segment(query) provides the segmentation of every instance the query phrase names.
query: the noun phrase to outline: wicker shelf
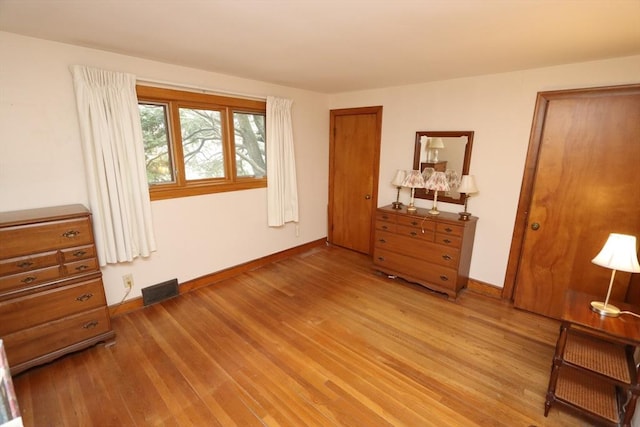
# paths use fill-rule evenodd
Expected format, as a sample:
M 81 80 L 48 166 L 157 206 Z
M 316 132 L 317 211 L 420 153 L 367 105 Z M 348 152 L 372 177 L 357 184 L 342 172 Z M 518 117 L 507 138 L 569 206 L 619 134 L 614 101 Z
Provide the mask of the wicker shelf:
M 598 373 L 626 384 L 631 384 L 631 376 L 625 346 L 611 342 L 600 340 L 578 333 L 568 332 L 564 355 L 564 360 L 575 365 L 594 372 Z
M 616 390 L 614 385 L 598 378 L 591 378 L 588 376 L 582 375 L 579 371 L 570 369 L 564 369 L 559 372 L 558 380 L 556 384 L 555 397 L 564 403 L 567 403 L 601 417 L 615 424 L 619 424 L 618 404 L 616 396 Z

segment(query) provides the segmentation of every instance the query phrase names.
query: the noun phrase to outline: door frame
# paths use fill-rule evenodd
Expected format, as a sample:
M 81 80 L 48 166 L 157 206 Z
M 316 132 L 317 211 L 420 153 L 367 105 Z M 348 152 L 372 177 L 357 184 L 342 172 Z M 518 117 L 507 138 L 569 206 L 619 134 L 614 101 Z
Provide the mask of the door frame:
M 606 96 L 614 94 L 623 95 L 627 93 L 637 93 L 640 84 L 630 84 L 628 85 L 611 86 L 538 92 L 535 106 L 529 143 L 524 170 L 519 200 L 505 278 L 501 298 L 513 301 L 515 291 L 515 287 L 521 255 L 524 247 L 524 236 L 528 226 L 527 221 L 533 195 L 533 190 L 536 180 L 536 176 L 547 110 L 550 101 L 566 98 L 587 98 L 601 95 Z
M 376 139 L 374 157 L 374 163 L 372 166 L 373 182 L 372 187 L 372 204 L 373 208 L 372 213 L 377 207 L 380 157 L 382 118 L 383 106 L 370 106 L 366 107 L 335 109 L 330 110 L 330 130 L 329 163 L 329 170 L 328 209 L 327 213 L 328 217 L 328 227 L 327 234 L 329 243 L 333 242 L 333 219 L 335 179 L 334 174 L 335 144 L 335 120 L 336 116 L 345 115 L 372 114 L 376 114 Z M 371 214 L 370 226 L 369 255 L 373 254 L 373 234 L 375 227 L 375 214 Z

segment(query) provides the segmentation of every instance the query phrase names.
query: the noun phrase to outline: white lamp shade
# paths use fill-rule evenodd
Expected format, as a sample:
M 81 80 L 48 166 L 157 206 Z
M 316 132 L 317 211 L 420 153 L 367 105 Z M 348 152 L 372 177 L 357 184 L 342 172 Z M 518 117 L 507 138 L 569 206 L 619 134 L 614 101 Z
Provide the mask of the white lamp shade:
M 463 175 L 461 181 L 460 185 L 457 190 L 460 193 L 470 194 L 475 193 L 479 191 L 476 184 L 475 179 L 473 175 Z
M 608 238 L 604 246 L 600 252 L 592 261 L 596 265 L 616 270 L 634 273 L 640 272 L 640 266 L 637 256 L 636 236 L 613 233 L 611 233 Z
M 418 188 L 424 188 L 425 182 L 419 170 L 411 170 L 407 175 L 404 180 L 402 184 L 403 187 Z
M 402 184 L 406 176 L 406 171 L 404 170 L 397 170 L 393 180 L 392 181 L 392 185 L 398 187 L 402 186 Z
M 434 149 L 440 149 L 444 148 L 444 144 L 442 139 L 440 138 L 429 138 L 427 145 L 427 148 Z

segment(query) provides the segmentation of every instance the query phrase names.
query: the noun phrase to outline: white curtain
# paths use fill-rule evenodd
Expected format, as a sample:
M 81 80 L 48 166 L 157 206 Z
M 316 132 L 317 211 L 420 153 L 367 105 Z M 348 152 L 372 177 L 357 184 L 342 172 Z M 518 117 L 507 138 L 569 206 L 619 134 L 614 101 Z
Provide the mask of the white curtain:
M 107 71 L 72 65 L 71 69 L 75 89 L 90 206 L 93 216 L 94 231 L 100 266 L 104 266 L 109 263 L 128 262 L 139 256 L 147 257 L 156 250 L 146 172 L 143 140 L 135 88 L 136 80 L 134 75 Z
M 291 112 L 292 108 L 292 100 L 268 96 L 267 101 L 266 120 L 267 142 L 267 183 L 268 225 L 272 227 L 281 226 L 288 222 L 298 222 L 298 199 Z

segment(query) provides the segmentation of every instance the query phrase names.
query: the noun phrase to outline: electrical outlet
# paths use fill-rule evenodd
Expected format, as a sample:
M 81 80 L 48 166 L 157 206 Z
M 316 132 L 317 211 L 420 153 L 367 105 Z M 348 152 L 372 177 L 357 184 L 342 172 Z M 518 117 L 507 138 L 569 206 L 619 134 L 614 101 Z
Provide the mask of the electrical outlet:
M 133 288 L 134 285 L 133 276 L 132 274 L 127 274 L 122 276 L 123 284 L 125 289 L 129 289 Z

